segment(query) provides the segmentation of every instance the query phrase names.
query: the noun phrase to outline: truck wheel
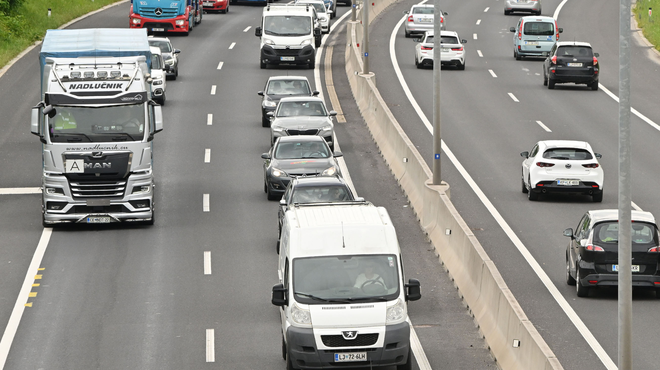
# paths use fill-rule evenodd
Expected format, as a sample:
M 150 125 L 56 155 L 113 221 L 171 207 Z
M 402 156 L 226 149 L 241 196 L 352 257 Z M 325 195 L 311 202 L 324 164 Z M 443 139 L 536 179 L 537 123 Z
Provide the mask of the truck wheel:
M 408 355 L 406 363 L 405 363 L 401 365 L 397 365 L 397 370 L 412 370 L 412 351 L 409 349 Z
M 286 344 L 284 340 L 284 338 L 282 335 L 282 356 L 284 360 L 287 360 L 287 353 Z

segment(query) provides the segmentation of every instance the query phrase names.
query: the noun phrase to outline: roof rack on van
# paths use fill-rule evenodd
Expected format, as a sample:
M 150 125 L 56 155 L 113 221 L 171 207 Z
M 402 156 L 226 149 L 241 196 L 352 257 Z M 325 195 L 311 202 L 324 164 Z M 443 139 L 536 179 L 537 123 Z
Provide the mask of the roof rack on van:
M 270 11 L 271 6 L 276 7 L 299 7 L 303 5 L 303 4 L 290 3 L 282 4 L 276 4 L 268 3 L 268 5 L 266 7 L 266 11 Z M 310 7 L 309 9 L 310 5 L 309 3 L 305 4 L 306 11 L 308 11 L 309 13 Z

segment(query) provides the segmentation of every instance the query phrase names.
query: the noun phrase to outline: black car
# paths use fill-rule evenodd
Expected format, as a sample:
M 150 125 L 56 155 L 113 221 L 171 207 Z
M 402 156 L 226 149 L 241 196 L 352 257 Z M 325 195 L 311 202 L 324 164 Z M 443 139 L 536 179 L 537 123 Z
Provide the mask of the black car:
M 311 89 L 308 79 L 303 76 L 272 76 L 267 81 L 263 91 L 259 91 L 257 94 L 263 97 L 261 106 L 262 120 L 262 127 L 270 127 L 270 120 L 266 113 L 275 111 L 279 101 L 282 97 L 297 96 L 317 96 L 320 92 Z
M 599 78 L 600 68 L 597 57 L 600 55 L 593 52 L 591 45 L 585 42 L 569 41 L 564 41 L 555 43 L 550 52 L 549 56 L 545 59 L 543 69 L 543 84 L 550 89 L 554 89 L 556 83 L 566 83 L 585 84 L 593 90 L 598 90 L 599 86 Z
M 570 285 L 576 285 L 578 297 L 586 297 L 591 288 L 601 286 L 618 286 L 618 209 L 588 211 L 581 219 L 575 231 L 571 227 L 565 230 L 563 235 L 571 238 L 566 251 L 566 282 Z M 640 211 L 632 211 L 632 229 L 631 233 L 632 245 L 632 281 L 633 287 L 644 287 L 656 290 L 656 297 L 660 298 L 660 272 L 658 268 L 660 260 L 660 250 L 657 226 L 652 213 Z
M 291 179 L 295 177 L 320 175 L 327 176 L 341 175 L 336 158 L 342 156 L 341 152 L 332 152 L 324 139 L 318 136 L 299 136 L 279 137 L 268 153 L 264 153 L 260 156 L 264 159 L 263 167 L 264 171 L 264 190 L 267 194 L 269 200 L 277 200 L 283 195 Z

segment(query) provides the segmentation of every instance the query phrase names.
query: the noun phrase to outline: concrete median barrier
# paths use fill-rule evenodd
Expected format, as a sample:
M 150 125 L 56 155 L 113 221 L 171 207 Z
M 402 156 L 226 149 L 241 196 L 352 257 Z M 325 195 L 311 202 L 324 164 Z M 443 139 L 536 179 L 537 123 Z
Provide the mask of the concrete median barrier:
M 377 88 L 374 73 L 361 74 L 363 68 L 359 46 L 363 34 L 362 23 L 348 21 L 345 66 L 350 86 L 361 113 L 370 130 L 372 136 L 391 171 L 405 193 L 423 229 L 427 234 L 438 255 L 454 282 L 473 316 L 493 355 L 503 370 L 562 370 L 562 366 L 528 318 L 507 286 L 496 267 L 451 202 L 449 196 L 449 185 L 431 185 L 432 172 L 400 126 L 380 95 Z M 369 20 L 373 20 L 396 0 L 365 1 L 369 9 Z

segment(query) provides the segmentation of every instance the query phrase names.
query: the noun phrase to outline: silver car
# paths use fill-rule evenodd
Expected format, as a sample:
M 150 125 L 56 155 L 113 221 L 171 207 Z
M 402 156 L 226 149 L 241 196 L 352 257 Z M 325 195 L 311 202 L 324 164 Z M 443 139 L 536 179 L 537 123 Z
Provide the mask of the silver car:
M 464 39 L 461 40 L 456 32 L 452 31 L 441 31 L 441 37 L 440 41 L 441 49 L 441 65 L 450 65 L 455 66 L 460 70 L 465 70 L 465 58 L 466 56 L 463 44 L 468 42 Z M 418 42 L 415 47 L 415 65 L 419 68 L 427 66 L 433 66 L 434 31 L 428 31 L 420 38 L 416 39 Z
M 418 4 L 412 6 L 410 10 L 403 13 L 409 15 L 404 23 L 405 37 L 411 37 L 412 34 L 421 34 L 427 31 L 434 29 L 434 5 L 424 4 Z M 440 23 L 441 30 L 446 30 L 446 19 L 444 16 L 449 13 L 440 11 L 441 16 Z
M 542 9 L 541 0 L 505 0 L 504 5 L 504 14 L 508 15 L 514 12 L 528 12 L 537 15 L 541 15 Z
M 178 76 L 178 55 L 181 51 L 178 49 L 174 49 L 169 39 L 165 37 L 157 37 L 149 36 L 149 45 L 152 46 L 157 47 L 161 50 L 161 54 L 165 64 L 169 66 L 169 70 L 167 72 L 167 77 L 175 80 Z
M 285 97 L 280 100 L 275 111 L 267 113 L 271 120 L 271 146 L 280 137 L 286 136 L 305 135 L 316 135 L 324 138 L 332 150 L 334 150 L 334 124 L 332 118 L 338 114 L 334 111 L 327 111 L 326 107 L 322 99 L 317 97 Z

